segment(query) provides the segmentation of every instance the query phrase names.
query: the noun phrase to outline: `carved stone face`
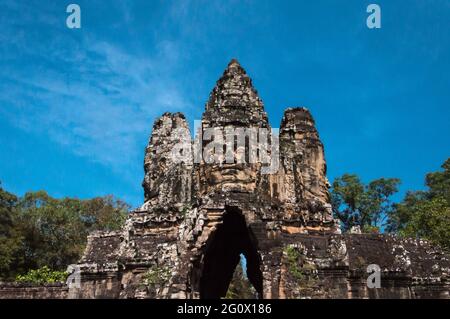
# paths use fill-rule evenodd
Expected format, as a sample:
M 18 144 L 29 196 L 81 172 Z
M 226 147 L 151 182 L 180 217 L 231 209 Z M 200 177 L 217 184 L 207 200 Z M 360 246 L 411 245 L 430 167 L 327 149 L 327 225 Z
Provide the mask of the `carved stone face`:
M 223 136 L 226 140 L 227 134 L 226 130 L 230 128 L 237 130 L 268 128 L 268 120 L 262 102 L 253 86 L 250 78 L 236 60 L 232 60 L 212 91 L 202 118 L 202 125 L 203 135 L 208 128 L 223 128 Z M 249 138 L 241 136 L 245 135 L 235 131 L 235 139 L 242 138 L 233 144 L 232 151 L 235 159 L 234 163 L 227 160 L 227 156 L 214 163 L 206 161 L 201 164 L 200 178 L 201 182 L 200 188 L 207 193 L 213 192 L 238 192 L 251 193 L 255 192 L 260 164 L 249 164 L 248 156 L 244 161 L 238 161 L 240 155 L 248 153 L 247 142 L 242 143 L 243 139 Z M 227 143 L 227 154 L 231 151 Z M 204 140 L 209 141 L 209 137 Z M 253 134 L 247 132 L 244 134 Z
M 256 185 L 256 168 L 249 164 L 223 164 L 222 168 L 218 165 L 210 168 L 210 175 L 208 188 L 213 189 L 217 191 L 234 191 L 251 193 L 254 192 Z
M 238 129 L 228 125 L 225 129 L 217 128 L 214 132 L 203 135 L 205 139 L 203 143 L 203 160 L 202 164 L 206 191 L 208 193 L 212 191 L 216 193 L 227 192 L 254 193 L 256 186 L 256 182 L 259 169 L 258 159 L 256 157 L 256 146 L 258 129 L 254 128 L 252 134 L 248 133 L 252 130 L 244 132 L 243 123 L 239 123 L 240 125 Z M 209 131 L 208 127 L 204 132 Z

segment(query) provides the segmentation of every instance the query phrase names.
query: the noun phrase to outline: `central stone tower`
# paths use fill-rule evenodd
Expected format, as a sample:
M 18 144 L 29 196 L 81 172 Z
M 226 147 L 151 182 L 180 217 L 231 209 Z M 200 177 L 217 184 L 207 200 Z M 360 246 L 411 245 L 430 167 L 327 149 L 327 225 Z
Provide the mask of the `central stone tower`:
M 289 108 L 284 112 L 279 131 L 271 129 L 263 104 L 249 77 L 236 59 L 232 60 L 212 91 L 193 141 L 186 118 L 180 113 L 165 113 L 155 121 L 145 155 L 144 165 L 145 175 L 143 183 L 145 198 L 144 204 L 130 214 L 123 229 L 117 232 L 95 233 L 89 236 L 86 251 L 78 266 L 82 285 L 70 287 L 70 296 L 74 298 L 219 298 L 225 296 L 235 268 L 243 255 L 246 259 L 247 276 L 259 298 L 336 297 L 368 297 L 369 293 L 365 288 L 365 265 L 371 263 L 383 264 L 388 274 L 393 269 L 403 274 L 411 264 L 401 259 L 411 253 L 403 242 L 380 235 L 340 235 L 339 225 L 332 217 L 323 145 L 319 137 L 314 120 L 307 108 Z M 385 291 L 393 296 L 411 297 L 412 291 L 408 283 L 399 288 Z M 378 252 L 364 257 L 359 249 L 365 245 Z M 389 253 L 403 257 L 391 259 Z

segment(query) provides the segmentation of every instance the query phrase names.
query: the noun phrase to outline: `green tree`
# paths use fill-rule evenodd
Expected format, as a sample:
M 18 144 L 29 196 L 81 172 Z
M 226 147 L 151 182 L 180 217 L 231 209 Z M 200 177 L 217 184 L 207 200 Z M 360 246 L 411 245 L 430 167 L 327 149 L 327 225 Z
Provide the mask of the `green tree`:
M 82 219 L 86 228 L 90 231 L 97 230 L 118 230 L 123 224 L 126 217 L 126 212 L 130 209 L 129 205 L 121 200 L 116 198 L 111 195 L 108 195 L 103 197 L 98 197 L 88 200 L 82 201 Z
M 19 232 L 15 229 L 16 207 L 18 199 L 16 196 L 6 191 L 2 188 L 0 182 L 0 278 L 8 278 L 12 275 L 12 271 L 19 262 L 19 251 L 21 247 L 21 241 L 22 239 Z
M 428 189 L 424 191 L 408 192 L 402 202 L 395 205 L 395 209 L 390 214 L 387 230 L 405 236 L 422 238 L 430 240 L 438 244 L 447 249 L 450 249 L 450 159 L 447 159 L 442 166 L 443 171 L 433 172 L 426 175 L 425 182 Z
M 443 171 L 439 171 L 430 173 L 426 175 L 425 182 L 429 189 L 428 192 L 429 197 L 432 198 L 440 197 L 444 199 L 450 204 L 450 157 L 442 164 Z
M 353 226 L 359 226 L 364 230 L 373 230 L 383 226 L 390 212 L 393 208 L 393 204 L 390 197 L 398 191 L 398 187 L 400 180 L 396 178 L 381 178 L 373 181 L 366 185 L 362 182 L 357 175 L 351 174 L 346 174 L 335 179 L 332 185 L 331 194 L 332 205 L 334 214 L 342 223 L 344 231 L 348 230 Z
M 88 200 L 82 200 L 70 198 L 58 199 L 53 198 L 43 191 L 28 193 L 19 201 L 20 212 L 19 217 L 19 226 L 24 237 L 24 248 L 25 269 L 34 269 L 46 266 L 56 270 L 62 270 L 69 264 L 76 262 L 79 258 L 85 246 L 87 235 L 93 230 L 113 230 L 119 228 L 125 218 L 129 206 L 123 202 L 110 196 L 96 198 Z
M 67 199 L 58 200 L 51 197 L 44 191 L 27 193 L 21 199 L 19 205 L 20 213 L 18 219 L 18 227 L 23 235 L 24 239 L 24 247 L 23 254 L 24 258 L 23 271 L 31 269 L 41 268 L 47 266 L 56 270 L 61 270 L 71 263 L 75 262 L 80 255 L 83 248 L 84 242 L 83 238 L 86 234 L 80 214 L 82 211 L 82 206 L 81 201 L 74 199 Z
M 80 257 L 86 244 L 86 239 L 89 232 L 96 230 L 116 230 L 124 223 L 129 207 L 126 203 L 111 196 L 100 197 L 84 200 L 73 198 L 54 199 L 44 191 L 30 192 L 19 198 L 1 189 L 0 190 L 0 278 L 10 279 L 34 269 L 41 269 L 46 266 L 52 271 L 65 270 L 68 265 L 77 261 Z

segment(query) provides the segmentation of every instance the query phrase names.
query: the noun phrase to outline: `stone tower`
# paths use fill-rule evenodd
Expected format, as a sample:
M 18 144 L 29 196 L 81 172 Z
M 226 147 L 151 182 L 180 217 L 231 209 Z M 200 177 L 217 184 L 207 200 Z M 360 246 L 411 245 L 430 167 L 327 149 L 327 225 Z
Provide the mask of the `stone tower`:
M 447 277 L 450 264 L 448 256 L 426 242 L 372 234 L 340 234 L 339 225 L 332 217 L 324 151 L 313 117 L 306 108 L 287 108 L 278 131 L 271 129 L 263 103 L 248 76 L 237 60 L 232 60 L 212 91 L 193 141 L 184 115 L 166 113 L 156 120 L 145 154 L 143 183 L 145 203 L 130 214 L 122 230 L 115 232 L 101 232 L 90 234 L 85 252 L 77 267 L 81 276 L 81 285 L 70 287 L 70 298 L 219 298 L 225 296 L 235 268 L 243 254 L 247 263 L 247 277 L 255 289 L 257 298 L 396 298 L 449 297 Z M 382 271 L 382 287 L 374 290 L 368 289 L 366 283 L 368 264 L 378 264 Z

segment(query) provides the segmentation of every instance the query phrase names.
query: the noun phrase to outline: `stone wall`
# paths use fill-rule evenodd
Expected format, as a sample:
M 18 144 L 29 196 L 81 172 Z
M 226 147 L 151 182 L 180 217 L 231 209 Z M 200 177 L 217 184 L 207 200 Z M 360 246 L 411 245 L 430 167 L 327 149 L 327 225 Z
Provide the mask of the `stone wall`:
M 63 284 L 58 284 L 36 285 L 17 283 L 0 283 L 0 299 L 66 299 L 68 296 L 68 289 L 67 285 Z
M 269 298 L 331 298 L 335 299 L 384 298 L 442 298 L 446 299 L 450 298 L 450 284 L 449 280 L 450 262 L 449 256 L 436 247 L 425 241 L 410 239 L 404 239 L 392 236 L 378 234 L 328 234 L 298 234 L 280 234 L 283 238 L 276 242 L 270 241 L 267 248 L 261 252 L 263 259 L 267 258 L 271 262 L 264 262 L 270 266 L 264 269 L 264 274 L 267 281 L 265 296 Z M 379 265 L 381 272 L 381 288 L 369 288 L 367 284 L 368 273 L 367 267 L 374 264 Z

